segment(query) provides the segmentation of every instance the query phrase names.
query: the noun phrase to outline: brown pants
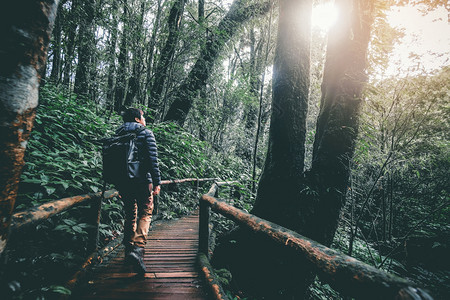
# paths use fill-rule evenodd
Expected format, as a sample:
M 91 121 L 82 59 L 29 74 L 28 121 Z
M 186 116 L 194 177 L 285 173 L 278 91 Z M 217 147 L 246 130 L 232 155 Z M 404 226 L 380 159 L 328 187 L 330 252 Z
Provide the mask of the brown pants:
M 124 203 L 125 216 L 123 244 L 128 247 L 134 245 L 140 247 L 145 247 L 148 233 L 151 221 L 154 204 L 153 203 L 153 194 L 152 192 L 153 188 L 152 184 L 138 184 L 121 189 L 120 194 L 121 198 Z

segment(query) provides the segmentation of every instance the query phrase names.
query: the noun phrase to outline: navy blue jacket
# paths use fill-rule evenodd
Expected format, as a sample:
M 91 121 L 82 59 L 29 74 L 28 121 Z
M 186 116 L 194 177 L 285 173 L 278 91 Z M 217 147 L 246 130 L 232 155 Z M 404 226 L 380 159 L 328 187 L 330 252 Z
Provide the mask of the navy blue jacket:
M 132 132 L 137 132 L 138 128 L 142 129 L 137 136 L 136 144 L 138 148 L 138 158 L 141 163 L 143 163 L 145 174 L 141 180 L 143 182 L 153 183 L 153 187 L 161 184 L 161 178 L 158 163 L 157 147 L 155 138 L 152 132 L 141 124 L 136 122 L 126 122 L 116 130 L 116 134 L 121 135 Z

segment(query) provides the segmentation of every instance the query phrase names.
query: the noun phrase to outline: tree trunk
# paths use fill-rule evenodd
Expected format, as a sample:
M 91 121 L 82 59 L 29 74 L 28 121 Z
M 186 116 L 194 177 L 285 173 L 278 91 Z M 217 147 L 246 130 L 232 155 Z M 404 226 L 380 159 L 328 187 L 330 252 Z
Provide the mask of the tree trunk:
M 78 47 L 78 61 L 75 79 L 74 92 L 81 95 L 88 95 L 89 91 L 90 79 L 91 59 L 92 53 L 95 48 L 94 23 L 95 4 L 94 0 L 83 0 L 81 8 L 82 18 L 80 18 L 80 43 Z
M 322 87 L 322 94 L 314 144 L 312 167 L 308 175 L 307 183 L 313 192 L 315 204 L 311 206 L 305 198 L 303 209 L 307 227 L 301 228 L 308 236 L 326 245 L 330 245 L 333 239 L 339 218 L 340 211 L 343 204 L 348 187 L 348 180 L 350 173 L 350 165 L 353 155 L 358 130 L 359 108 L 361 104 L 362 92 L 367 79 L 365 71 L 367 51 L 370 37 L 370 31 L 373 20 L 373 1 L 340 0 L 335 2 L 341 12 L 340 22 L 330 29 Z
M 393 226 L 393 212 L 394 214 L 393 207 L 393 174 L 390 174 L 389 177 L 389 187 L 390 191 L 389 196 L 390 196 L 389 203 L 389 223 L 388 234 L 389 240 L 392 240 L 393 234 L 393 230 L 392 232 Z
M 108 55 L 108 64 L 107 95 L 107 107 L 108 111 L 112 111 L 114 104 L 115 77 L 116 67 L 115 62 L 118 31 L 118 8 L 117 3 L 113 0 L 112 7 L 111 16 L 112 20 L 110 32 L 109 46 Z
M 182 17 L 184 12 L 185 0 L 175 0 L 171 9 L 167 21 L 169 34 L 164 46 L 161 51 L 160 58 L 157 65 L 152 86 L 150 90 L 149 107 L 155 109 L 157 108 L 162 101 L 160 99 L 169 74 L 169 66 L 171 63 L 174 56 L 180 31 Z
M 257 41 L 254 27 L 251 27 L 249 32 L 250 50 L 250 56 L 249 67 L 243 72 L 246 72 L 249 79 L 249 87 L 251 95 L 254 100 L 244 105 L 244 138 L 236 148 L 237 154 L 244 159 L 250 161 L 252 160 L 252 148 L 248 145 L 253 143 L 255 139 L 255 127 L 257 127 L 258 113 L 258 105 L 255 104 L 260 102 L 260 87 L 262 84 L 260 75 L 263 71 L 263 67 L 262 63 L 264 54 L 261 49 L 265 41 L 264 31 L 260 29 L 260 40 Z
M 68 29 L 66 45 L 64 61 L 63 74 L 63 81 L 64 85 L 69 86 L 70 82 L 72 65 L 72 61 L 74 56 L 75 46 L 75 39 L 77 31 L 78 22 L 79 6 L 78 0 L 72 0 L 72 4 L 70 13 L 67 22 L 69 27 Z
M 172 121 L 177 123 L 182 127 L 193 102 L 198 93 L 205 84 L 213 68 L 215 62 L 220 52 L 225 44 L 234 34 L 242 23 L 257 15 L 265 14 L 269 10 L 270 4 L 266 2 L 249 6 L 245 6 L 245 1 L 239 0 L 235 0 L 232 4 L 228 12 L 208 38 L 205 47 L 201 49 L 200 56 L 191 70 L 188 76 L 180 85 L 175 93 L 173 102 L 165 116 L 164 121 Z
M 136 103 L 136 97 L 139 95 L 140 87 L 142 68 L 143 70 L 141 61 L 143 44 L 142 46 L 143 30 L 143 23 L 145 15 L 145 6 L 146 2 L 142 2 L 141 5 L 140 14 L 136 23 L 137 23 L 133 31 L 133 45 L 132 52 L 133 50 L 132 73 L 130 78 L 128 81 L 128 90 L 127 95 L 125 101 L 125 106 L 130 107 Z
M 205 1 L 203 0 L 199 0 L 198 3 L 198 23 L 201 25 L 203 25 L 205 18 Z
M 271 120 L 269 134 L 269 144 L 263 173 L 259 183 L 257 196 L 253 210 L 254 214 L 272 221 L 281 225 L 286 225 L 286 215 L 292 208 L 298 197 L 298 186 L 303 177 L 304 166 L 306 122 L 309 88 L 310 52 L 310 40 L 312 1 L 305 1 L 292 0 L 280 2 L 279 20 L 276 51 L 273 72 L 273 87 Z
M 128 41 L 127 43 L 128 35 L 129 18 L 128 14 L 127 1 L 125 0 L 123 5 L 122 24 L 123 28 L 122 31 L 122 35 L 120 45 L 120 50 L 118 60 L 119 65 L 117 73 L 118 74 L 116 84 L 114 105 L 114 109 L 116 112 L 120 112 L 122 108 L 124 102 L 126 90 L 126 85 L 128 57 Z
M 147 92 L 147 88 L 151 85 L 152 77 L 152 68 L 156 42 L 156 36 L 160 26 L 160 23 L 162 8 L 161 4 L 162 0 L 158 0 L 157 3 L 157 10 L 153 26 L 152 33 L 148 46 L 147 63 L 146 82 L 144 91 L 146 96 L 145 103 L 149 108 L 151 104 L 149 103 L 150 93 Z
M 271 39 L 271 35 L 272 27 L 271 28 L 272 21 L 272 10 L 271 10 L 269 19 L 268 28 L 268 34 L 264 58 L 264 61 L 260 83 L 259 103 L 256 132 L 255 135 L 255 140 L 253 150 L 253 156 L 252 154 L 253 159 L 252 180 L 252 192 L 255 193 L 256 191 L 256 175 L 257 155 L 259 139 L 261 132 L 262 115 L 263 107 L 264 85 L 266 72 L 265 71 L 265 66 L 267 65 L 269 53 L 269 48 Z
M 62 38 L 61 34 L 62 26 L 61 27 L 62 19 L 62 3 L 59 5 L 54 27 L 53 34 L 54 38 L 53 47 L 53 52 L 52 67 L 50 76 L 50 80 L 56 83 L 60 82 L 61 74 L 61 56 Z
M 305 147 L 306 120 L 309 90 L 310 50 L 312 0 L 307 1 L 289 0 L 279 2 L 279 15 L 277 41 L 273 70 L 272 108 L 268 150 L 263 172 L 258 187 L 257 196 L 252 213 L 260 217 L 289 228 L 298 217 L 293 211 L 299 199 L 299 185 L 303 178 Z M 257 298 L 278 299 L 293 298 L 297 294 L 301 294 L 307 286 L 305 276 L 301 270 L 302 266 L 297 255 L 257 236 L 250 235 L 244 230 L 239 230 L 230 239 L 240 241 L 234 247 L 234 243 L 224 244 L 223 248 L 234 259 L 226 263 L 232 270 L 235 283 Z
M 387 225 L 387 215 L 386 209 L 387 211 L 386 204 L 386 196 L 385 189 L 386 189 L 384 180 L 383 178 L 382 185 L 382 196 L 381 194 L 382 200 L 382 237 L 383 241 L 386 241 L 387 239 L 386 229 Z
M 8 233 L 22 169 L 24 163 L 23 159 L 29 135 L 32 129 L 35 115 L 35 110 L 38 104 L 38 90 L 40 82 L 40 74 L 45 68 L 48 46 L 58 7 L 58 0 L 54 1 L 49 0 L 21 1 L 17 0 L 9 3 L 8 9 L 4 7 L 0 14 L 0 63 L 0 122 L 0 207 L 0 255 L 4 252 L 8 239 Z

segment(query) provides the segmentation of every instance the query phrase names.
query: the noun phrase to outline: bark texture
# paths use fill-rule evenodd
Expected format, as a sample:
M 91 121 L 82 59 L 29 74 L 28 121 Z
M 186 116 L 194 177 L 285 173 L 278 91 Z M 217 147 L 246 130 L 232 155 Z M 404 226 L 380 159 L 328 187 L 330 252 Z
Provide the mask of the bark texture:
M 19 180 L 24 163 L 23 159 L 29 135 L 32 130 L 36 107 L 38 103 L 38 91 L 41 75 L 45 68 L 48 47 L 59 1 L 43 0 L 17 0 L 9 3 L 9 9 L 1 9 L 0 20 L 0 37 L 2 41 L 0 48 L 0 166 L 0 255 L 4 250 L 7 243 L 12 212 L 17 194 Z
M 289 0 L 280 2 L 279 11 L 279 19 L 276 51 L 273 72 L 272 112 L 270 125 L 268 150 L 263 172 L 259 184 L 258 191 L 253 213 L 257 215 L 283 225 L 285 221 L 286 212 L 290 211 L 298 194 L 298 184 L 302 178 L 304 167 L 306 122 L 309 90 L 311 20 L 312 1 Z

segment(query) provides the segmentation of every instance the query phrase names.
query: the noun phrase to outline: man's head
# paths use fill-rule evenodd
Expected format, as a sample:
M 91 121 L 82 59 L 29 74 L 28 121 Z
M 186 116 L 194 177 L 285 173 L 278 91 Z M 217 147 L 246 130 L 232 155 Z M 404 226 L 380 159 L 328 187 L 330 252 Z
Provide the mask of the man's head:
M 144 117 L 143 115 L 143 111 L 139 109 L 135 108 L 129 108 L 123 113 L 122 117 L 124 122 L 136 122 L 146 126 L 146 122 Z

